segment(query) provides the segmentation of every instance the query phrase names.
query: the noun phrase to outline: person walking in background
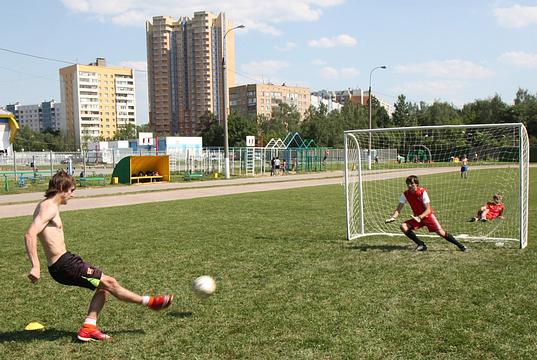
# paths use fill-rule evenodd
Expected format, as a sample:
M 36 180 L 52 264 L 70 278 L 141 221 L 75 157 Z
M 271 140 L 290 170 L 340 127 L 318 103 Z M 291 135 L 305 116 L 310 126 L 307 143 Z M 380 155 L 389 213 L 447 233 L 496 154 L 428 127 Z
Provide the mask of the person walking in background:
M 27 255 L 31 263 L 31 269 L 27 276 L 32 283 L 37 283 L 40 278 L 40 263 L 37 251 L 37 240 L 39 239 L 42 245 L 47 259 L 48 269 L 52 278 L 59 283 L 65 285 L 82 287 L 95 291 L 90 303 L 88 312 L 84 322 L 77 335 L 78 339 L 84 342 L 92 340 L 101 341 L 107 340 L 111 337 L 103 333 L 97 328 L 97 319 L 110 294 L 122 301 L 141 304 L 155 310 L 167 308 L 173 302 L 173 295 L 143 296 L 134 293 L 121 286 L 116 279 L 103 273 L 100 269 L 84 261 L 79 256 L 67 251 L 64 236 L 64 230 L 63 223 L 60 217 L 60 206 L 65 205 L 72 197 L 76 188 L 74 178 L 63 170 L 59 170 L 51 179 L 45 195 L 45 199 L 39 202 L 34 212 L 33 219 L 24 237 Z
M 465 153 L 461 161 L 461 168 L 460 170 L 461 174 L 461 178 L 468 178 L 468 172 L 469 168 L 468 163 L 468 159 Z
M 427 190 L 419 185 L 419 180 L 417 176 L 412 175 L 406 178 L 407 190 L 402 193 L 400 197 L 399 204 L 391 217 L 384 222 L 389 223 L 394 222 L 398 217 L 405 203 L 409 203 L 413 213 L 411 219 L 407 220 L 400 225 L 401 231 L 409 238 L 417 244 L 416 251 L 426 251 L 427 247 L 425 243 L 417 237 L 414 231 L 426 226 L 429 232 L 434 232 L 441 237 L 458 247 L 462 251 L 467 251 L 467 248 L 444 230 L 442 228 L 435 215 L 433 210 L 430 205 L 430 201 Z

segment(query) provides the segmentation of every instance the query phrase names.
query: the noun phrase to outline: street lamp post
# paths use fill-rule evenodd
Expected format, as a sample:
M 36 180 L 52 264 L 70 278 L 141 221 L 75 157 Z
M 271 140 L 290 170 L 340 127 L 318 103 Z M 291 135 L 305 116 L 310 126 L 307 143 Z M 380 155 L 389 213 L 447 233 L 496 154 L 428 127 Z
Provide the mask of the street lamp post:
M 225 41 L 227 34 L 233 30 L 245 28 L 245 25 L 239 25 L 226 31 L 223 37 L 222 50 L 222 68 L 223 78 L 222 76 L 223 84 L 223 105 L 224 139 L 224 149 L 225 157 L 224 161 L 225 171 L 225 178 L 228 179 L 230 178 L 229 151 L 229 141 L 227 113 L 227 97 L 228 89 L 227 82 L 226 59 L 225 61 L 226 50 Z
M 370 133 L 369 131 L 368 162 L 368 170 L 371 170 L 371 158 L 372 136 L 371 132 L 372 126 L 372 94 L 371 90 L 372 76 L 373 72 L 377 69 L 386 69 L 386 66 L 382 65 L 384 66 L 379 66 L 375 67 L 370 71 L 369 84 L 368 100 L 369 104 L 369 109 L 368 113 L 369 121 L 369 127 Z

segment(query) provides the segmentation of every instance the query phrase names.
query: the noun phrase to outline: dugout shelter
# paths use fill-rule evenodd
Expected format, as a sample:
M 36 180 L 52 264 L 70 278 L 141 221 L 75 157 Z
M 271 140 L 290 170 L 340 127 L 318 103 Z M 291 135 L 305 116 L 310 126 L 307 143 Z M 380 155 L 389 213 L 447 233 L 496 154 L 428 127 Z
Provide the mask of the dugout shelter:
M 170 181 L 169 155 L 160 155 L 158 156 L 128 156 L 121 159 L 116 165 L 113 170 L 112 179 L 117 178 L 120 184 L 147 183 L 161 181 Z

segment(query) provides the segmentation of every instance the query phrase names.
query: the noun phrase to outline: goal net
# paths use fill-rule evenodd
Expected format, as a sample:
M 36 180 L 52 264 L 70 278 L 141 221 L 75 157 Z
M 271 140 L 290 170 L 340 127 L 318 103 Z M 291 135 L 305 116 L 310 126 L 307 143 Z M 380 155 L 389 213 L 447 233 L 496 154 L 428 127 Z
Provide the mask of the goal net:
M 347 238 L 351 240 L 365 236 L 378 235 L 403 236 L 398 225 L 412 216 L 409 204 L 404 207 L 397 222 L 385 224 L 385 220 L 390 216 L 398 205 L 400 196 L 406 188 L 405 179 L 412 174 L 418 176 L 421 186 L 427 189 L 433 210 L 443 228 L 461 241 L 492 241 L 498 244 L 515 244 L 523 249 L 527 244 L 528 214 L 528 177 L 529 145 L 527 132 L 523 124 L 487 124 L 483 125 L 456 125 L 398 128 L 354 130 L 344 131 L 345 151 L 345 180 L 347 227 Z M 482 206 L 493 201 L 493 194 L 502 194 L 505 208 L 502 219 L 498 218 L 488 221 L 469 222 Z M 427 232 L 427 228 L 419 231 L 419 236 L 437 236 Z M 461 168 L 467 163 L 466 172 Z

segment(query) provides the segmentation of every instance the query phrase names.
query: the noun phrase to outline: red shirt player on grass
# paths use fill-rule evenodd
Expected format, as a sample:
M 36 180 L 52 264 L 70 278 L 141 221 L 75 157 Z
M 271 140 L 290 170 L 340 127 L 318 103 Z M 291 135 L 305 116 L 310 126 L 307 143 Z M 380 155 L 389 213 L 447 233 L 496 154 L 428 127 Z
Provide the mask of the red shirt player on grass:
M 471 222 L 480 221 L 484 222 L 498 218 L 500 219 L 504 219 L 503 213 L 505 209 L 503 202 L 503 196 L 497 193 L 493 195 L 493 202 L 488 202 L 478 210 L 477 215 L 469 220 Z
M 401 195 L 399 204 L 391 217 L 384 222 L 389 223 L 394 222 L 398 217 L 403 207 L 407 202 L 410 204 L 413 214 L 412 218 L 402 223 L 399 227 L 403 233 L 417 244 L 416 251 L 426 251 L 427 247 L 425 243 L 417 237 L 413 230 L 417 230 L 425 226 L 430 232 L 434 232 L 451 243 L 455 245 L 462 251 L 467 251 L 467 248 L 444 230 L 443 230 L 434 213 L 430 205 L 430 200 L 426 189 L 419 186 L 419 180 L 417 176 L 411 175 L 406 180 L 408 189 Z
M 171 305 L 174 295 L 141 296 L 121 286 L 115 278 L 105 274 L 99 269 L 84 261 L 78 256 L 67 251 L 64 239 L 63 223 L 60 217 L 60 205 L 66 205 L 69 199 L 74 196 L 75 186 L 75 180 L 63 170 L 59 170 L 50 180 L 48 189 L 45 194 L 45 199 L 38 203 L 33 216 L 33 220 L 25 235 L 26 251 L 32 266 L 28 276 L 29 280 L 33 283 L 37 283 L 40 278 L 40 264 L 37 252 L 37 240 L 39 239 L 43 247 L 47 260 L 48 270 L 52 278 L 59 283 L 65 285 L 83 287 L 94 291 L 86 318 L 77 335 L 78 339 L 84 342 L 92 340 L 100 341 L 107 340 L 111 337 L 103 333 L 96 326 L 97 318 L 110 294 L 122 301 L 144 305 L 155 310 L 164 309 Z

